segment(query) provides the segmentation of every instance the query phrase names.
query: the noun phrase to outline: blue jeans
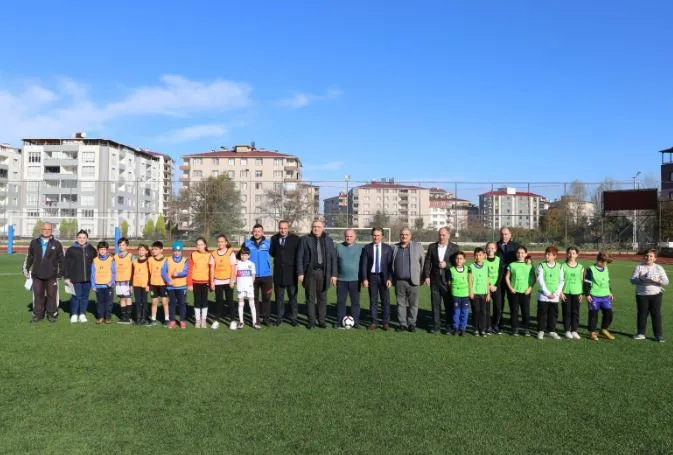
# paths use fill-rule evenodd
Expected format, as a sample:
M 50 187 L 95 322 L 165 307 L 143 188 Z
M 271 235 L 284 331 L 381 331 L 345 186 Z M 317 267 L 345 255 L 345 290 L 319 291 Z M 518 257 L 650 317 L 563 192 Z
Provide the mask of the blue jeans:
M 103 288 L 96 288 L 97 302 L 97 311 L 99 319 L 111 319 L 113 307 L 113 289 L 110 287 Z
M 88 282 L 74 282 L 73 284 L 75 291 L 75 295 L 72 296 L 70 301 L 71 309 L 71 315 L 85 315 L 87 311 L 88 305 L 89 294 L 91 289 L 91 283 L 87 281 Z
M 454 330 L 466 330 L 467 326 L 470 304 L 469 298 L 465 297 L 454 297 L 453 326 Z

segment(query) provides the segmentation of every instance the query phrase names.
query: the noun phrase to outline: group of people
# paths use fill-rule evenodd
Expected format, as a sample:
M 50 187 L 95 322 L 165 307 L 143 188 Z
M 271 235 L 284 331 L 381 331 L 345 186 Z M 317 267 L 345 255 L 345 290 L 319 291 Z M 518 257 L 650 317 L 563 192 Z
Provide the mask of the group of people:
M 57 316 L 57 278 L 63 278 L 71 293 L 71 323 L 85 323 L 90 290 L 95 290 L 97 303 L 96 324 L 111 324 L 114 295 L 119 297 L 120 323 L 155 326 L 160 302 L 166 327 L 187 329 L 187 291 L 193 292 L 195 328 L 208 328 L 209 292 L 215 292 L 215 310 L 210 327 L 217 329 L 224 320 L 225 305 L 233 328 L 244 328 L 244 304 L 248 301 L 252 327 L 277 326 L 286 320 L 285 295 L 289 301 L 289 324 L 298 325 L 298 287 L 304 285 L 309 329 L 326 328 L 327 291 L 336 286 L 338 328 L 347 316 L 347 303 L 350 298 L 350 315 L 354 328 L 361 328 L 360 293 L 365 287 L 370 301 L 370 322 L 367 330 L 391 330 L 390 288 L 394 288 L 397 311 L 397 331 L 415 332 L 417 326 L 419 291 L 424 284 L 430 287 L 432 318 L 431 333 L 441 333 L 443 307 L 446 335 L 464 336 L 469 324 L 477 337 L 504 333 L 503 308 L 506 299 L 510 310 L 510 327 L 512 336 L 531 336 L 530 302 L 533 291 L 537 286 L 538 322 L 537 338 L 561 339 L 556 329 L 560 302 L 564 337 L 577 340 L 582 302 L 587 300 L 589 339 L 615 339 L 610 330 L 613 300 L 607 254 L 599 252 L 593 265 L 586 267 L 578 262 L 579 250 L 574 247 L 567 248 L 564 262 L 557 262 L 559 251 L 553 244 L 545 249 L 545 259 L 535 268 L 525 247 L 515 243 L 508 228 L 500 229 L 500 240 L 475 249 L 470 257 L 451 241 L 449 228 L 439 228 L 438 239 L 424 252 L 420 243 L 413 241 L 409 228 L 401 229 L 397 244 L 384 244 L 382 228 L 371 229 L 372 243 L 358 245 L 354 229 L 345 230 L 343 242 L 336 244 L 325 232 L 323 221 L 313 221 L 310 234 L 300 237 L 290 232 L 288 221 L 280 221 L 277 233 L 266 239 L 262 225 L 254 225 L 251 236 L 236 253 L 223 233 L 217 237 L 216 249 L 209 251 L 205 238 L 196 239 L 194 251 L 186 255 L 183 241 L 173 242 L 170 255 L 164 257 L 162 241 L 137 246 L 137 255 L 131 255 L 127 238 L 118 240 L 118 254 L 113 254 L 105 241 L 91 246 L 86 231 L 79 231 L 75 242 L 65 251 L 52 234 L 52 225 L 44 223 L 41 236 L 31 242 L 24 266 L 24 274 L 31 279 L 34 296 L 34 324 L 46 318 L 53 322 Z M 651 316 L 655 340 L 663 341 L 661 314 L 663 286 L 669 285 L 665 270 L 656 263 L 656 251 L 649 250 L 630 278 L 635 286 L 638 318 L 636 340 L 645 339 L 647 318 Z M 271 297 L 275 297 L 275 319 L 271 313 Z

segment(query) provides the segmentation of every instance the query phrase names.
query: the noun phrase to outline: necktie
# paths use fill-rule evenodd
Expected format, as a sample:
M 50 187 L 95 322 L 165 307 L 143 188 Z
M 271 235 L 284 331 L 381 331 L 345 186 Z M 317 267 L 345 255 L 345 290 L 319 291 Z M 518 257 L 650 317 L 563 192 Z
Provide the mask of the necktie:
M 284 247 L 285 239 L 284 237 L 281 237 L 280 242 L 281 247 Z
M 375 273 L 380 273 L 380 261 L 379 244 L 375 245 Z

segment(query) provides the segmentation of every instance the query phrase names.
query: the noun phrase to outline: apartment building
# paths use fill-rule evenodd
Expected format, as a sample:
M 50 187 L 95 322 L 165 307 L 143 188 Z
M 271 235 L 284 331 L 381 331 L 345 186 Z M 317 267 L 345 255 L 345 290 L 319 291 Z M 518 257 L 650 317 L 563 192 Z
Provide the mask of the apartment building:
M 568 219 L 575 223 L 580 222 L 585 222 L 590 224 L 595 215 L 596 212 L 594 203 L 590 201 L 583 201 L 574 196 L 565 195 L 550 204 L 550 208 L 565 210 L 567 213 Z
M 141 151 L 146 152 L 158 158 L 159 160 L 159 168 L 161 175 L 161 180 L 162 184 L 161 189 L 161 202 L 160 200 L 161 207 L 160 212 L 166 217 L 168 217 L 168 210 L 173 199 L 173 170 L 175 162 L 170 156 L 143 149 Z
M 312 214 L 293 228 L 299 232 L 309 232 L 311 219 L 319 213 L 319 188 L 302 182 L 301 162 L 298 156 L 278 152 L 256 147 L 252 145 L 237 145 L 230 149 L 223 148 L 205 153 L 183 156 L 181 187 L 187 188 L 194 183 L 210 177 L 225 175 L 234 182 L 241 193 L 242 201 L 242 214 L 244 218 L 245 230 L 250 230 L 254 224 L 260 223 L 269 231 L 275 231 L 279 214 L 271 214 L 268 204 L 268 191 L 278 191 L 287 194 L 296 191 L 305 192 L 305 201 L 310 204 Z
M 355 187 L 349 191 L 348 199 L 349 205 L 349 213 L 351 214 L 353 227 L 363 228 L 369 226 L 377 212 L 384 213 L 389 216 L 392 222 L 399 221 L 412 227 L 417 218 L 422 218 L 425 226 L 430 225 L 429 189 L 417 186 L 395 183 L 394 179 L 382 179 L 378 181 L 374 180 L 367 184 Z
M 484 221 L 485 226 L 492 229 L 499 229 L 503 227 L 516 227 L 530 229 L 536 229 L 539 225 L 540 217 L 545 211 L 549 204 L 545 197 L 534 193 L 526 192 L 518 192 L 515 188 L 509 187 L 505 187 L 479 195 L 479 208 Z
M 463 199 L 455 198 L 453 194 L 441 188 L 430 188 L 429 193 L 430 221 L 426 227 L 437 229 L 444 226 L 448 226 L 452 232 L 459 233 L 468 229 L 470 216 L 473 215 L 476 208 L 470 201 Z
M 343 217 L 343 222 L 350 224 L 345 220 L 348 210 L 348 194 L 345 192 L 340 192 L 339 195 L 324 199 L 324 213 L 326 225 L 330 227 L 335 227 L 339 220 Z
M 23 140 L 23 170 L 24 190 L 22 196 L 21 226 L 20 235 L 30 237 L 37 220 L 54 222 L 56 226 L 55 234 L 59 236 L 58 223 L 63 220 L 77 219 L 79 229 L 87 230 L 91 236 L 109 238 L 114 235 L 114 228 L 124 221 L 129 222 L 129 236 L 141 236 L 143 228 L 148 219 L 156 220 L 159 214 L 163 213 L 165 188 L 170 185 L 170 179 L 166 182 L 165 171 L 166 161 L 153 153 L 107 139 L 86 137 L 85 133 L 77 133 L 71 138 L 28 138 Z
M 7 226 L 14 224 L 15 228 L 19 228 L 20 218 L 21 176 L 22 163 L 21 150 L 12 147 L 8 144 L 0 144 L 0 235 L 7 235 Z

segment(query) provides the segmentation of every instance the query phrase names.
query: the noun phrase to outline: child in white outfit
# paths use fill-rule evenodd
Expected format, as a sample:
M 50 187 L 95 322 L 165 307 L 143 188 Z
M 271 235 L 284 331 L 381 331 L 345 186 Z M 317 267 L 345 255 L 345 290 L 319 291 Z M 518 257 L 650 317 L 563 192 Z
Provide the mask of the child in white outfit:
M 238 293 L 238 303 L 239 301 L 238 312 L 239 317 L 238 328 L 240 329 L 244 327 L 244 314 L 245 300 L 247 297 L 252 319 L 254 329 L 260 329 L 261 327 L 257 320 L 256 310 L 254 300 L 254 283 L 256 272 L 255 264 L 249 260 L 250 252 L 246 247 L 242 247 L 239 252 L 239 261 L 236 265 L 236 286 Z

